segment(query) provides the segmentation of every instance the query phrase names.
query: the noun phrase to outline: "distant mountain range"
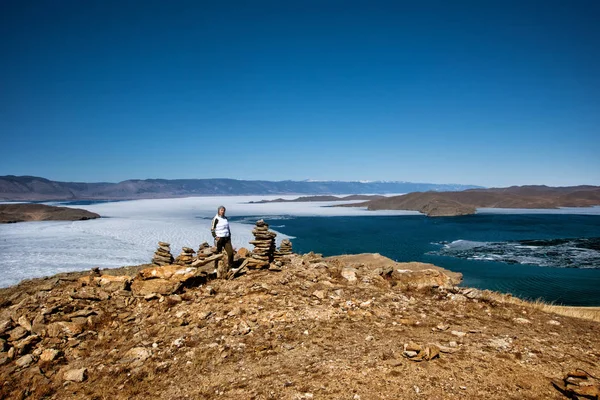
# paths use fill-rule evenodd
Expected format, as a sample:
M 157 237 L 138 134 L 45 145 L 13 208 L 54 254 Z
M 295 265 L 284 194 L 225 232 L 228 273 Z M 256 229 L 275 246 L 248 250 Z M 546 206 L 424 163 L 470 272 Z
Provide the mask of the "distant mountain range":
M 180 179 L 170 180 L 162 179 L 128 180 L 117 183 L 88 183 L 52 181 L 41 177 L 8 175 L 0 177 L 0 200 L 7 201 L 84 200 L 116 200 L 183 197 L 193 196 L 230 195 L 285 195 L 303 194 L 318 195 L 349 194 L 375 194 L 408 193 L 420 191 L 457 191 L 481 187 L 472 185 L 419 183 L 378 181 L 369 182 L 347 181 L 255 181 L 228 179 Z

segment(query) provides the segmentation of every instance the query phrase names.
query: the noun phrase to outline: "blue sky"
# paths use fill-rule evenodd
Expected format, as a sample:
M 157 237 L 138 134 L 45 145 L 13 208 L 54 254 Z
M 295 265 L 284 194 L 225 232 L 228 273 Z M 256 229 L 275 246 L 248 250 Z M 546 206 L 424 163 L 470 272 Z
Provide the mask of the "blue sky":
M 398 180 L 421 182 L 478 184 L 483 186 L 600 184 L 600 2 L 590 1 L 299 1 L 204 2 L 200 1 L 3 1 L 0 5 L 0 174 L 33 175 L 64 181 L 119 181 L 132 178 L 201 178 L 224 177 L 243 179 Z

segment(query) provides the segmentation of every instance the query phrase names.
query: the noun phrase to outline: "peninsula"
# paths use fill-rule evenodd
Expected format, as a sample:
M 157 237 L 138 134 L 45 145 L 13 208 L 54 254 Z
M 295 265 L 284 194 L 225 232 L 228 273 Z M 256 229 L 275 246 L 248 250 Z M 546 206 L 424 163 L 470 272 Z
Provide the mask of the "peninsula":
M 474 214 L 478 208 L 513 208 L 536 209 L 556 209 L 560 207 L 583 207 L 600 206 L 600 187 L 594 186 L 552 187 L 544 186 L 514 186 L 506 188 L 473 189 L 456 192 L 416 192 L 398 196 L 394 196 L 341 206 L 352 207 L 366 207 L 370 210 L 407 210 L 418 211 L 429 216 L 454 216 Z
M 34 204 L 27 203 L 23 204 L 0 204 L 0 223 L 11 223 L 31 221 L 71 221 L 86 220 L 100 218 L 100 215 L 86 210 L 75 208 L 52 206 L 40 204 Z

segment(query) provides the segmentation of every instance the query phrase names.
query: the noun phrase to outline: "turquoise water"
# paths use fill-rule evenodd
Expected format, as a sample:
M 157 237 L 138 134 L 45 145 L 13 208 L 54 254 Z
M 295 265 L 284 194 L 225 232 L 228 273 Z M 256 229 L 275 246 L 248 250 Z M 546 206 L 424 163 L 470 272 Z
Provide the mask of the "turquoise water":
M 470 216 L 447 218 L 430 218 L 422 216 L 326 217 L 283 217 L 266 218 L 272 229 L 294 237 L 292 241 L 295 252 L 303 253 L 313 251 L 325 255 L 354 254 L 366 252 L 379 253 L 397 261 L 418 261 L 432 263 L 464 275 L 463 285 L 509 293 L 528 299 L 541 299 L 559 304 L 587 306 L 600 306 L 600 215 L 518 215 L 478 214 Z M 240 220 L 255 221 L 251 217 Z

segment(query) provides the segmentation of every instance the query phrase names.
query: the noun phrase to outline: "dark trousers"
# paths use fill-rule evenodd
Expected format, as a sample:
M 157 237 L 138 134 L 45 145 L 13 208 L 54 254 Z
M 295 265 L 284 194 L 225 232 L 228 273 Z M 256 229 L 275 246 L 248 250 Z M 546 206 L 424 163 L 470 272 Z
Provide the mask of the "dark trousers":
M 217 253 L 221 253 L 224 248 L 226 252 L 228 259 L 228 265 L 230 269 L 233 265 L 233 263 L 234 255 L 230 237 L 222 237 L 217 240 Z

